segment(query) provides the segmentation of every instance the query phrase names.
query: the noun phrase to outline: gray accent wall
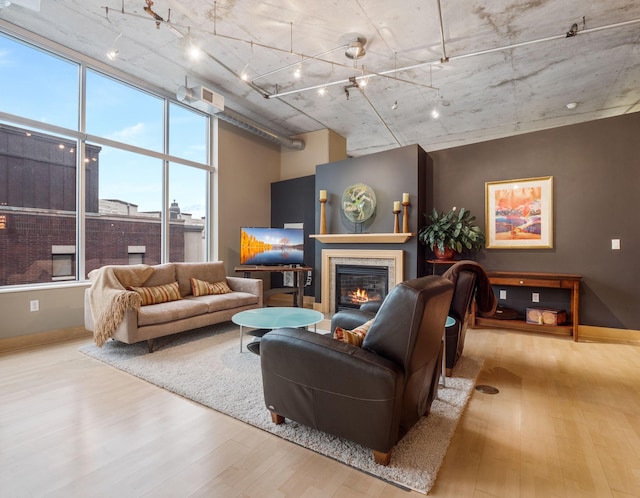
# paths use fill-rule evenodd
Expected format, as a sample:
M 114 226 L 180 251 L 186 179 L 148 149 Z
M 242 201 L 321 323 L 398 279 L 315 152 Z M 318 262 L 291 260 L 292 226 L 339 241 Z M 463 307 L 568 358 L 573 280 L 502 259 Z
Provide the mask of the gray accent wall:
M 409 223 L 409 231 L 415 233 L 424 223 L 423 213 L 432 207 L 432 160 L 425 151 L 416 144 L 391 150 L 316 166 L 315 199 L 319 198 L 319 189 L 327 190 L 328 200 L 326 207 L 327 233 L 334 234 L 354 233 L 359 229 L 342 217 L 340 206 L 342 195 L 346 188 L 357 183 L 368 184 L 375 191 L 377 202 L 377 212 L 372 221 L 361 230 L 368 233 L 392 233 L 394 228 L 393 202 L 402 200 L 402 195 L 405 191 L 410 194 Z M 321 249 L 372 249 L 393 250 L 402 249 L 404 253 L 404 279 L 414 278 L 424 273 L 425 259 L 424 249 L 415 236 L 402 244 L 323 244 L 316 240 L 315 251 L 316 270 L 315 287 L 315 295 L 317 300 L 321 294 Z M 319 230 L 320 207 L 316 200 L 316 230 Z M 400 218 L 400 228 L 402 231 L 402 218 Z
M 490 249 L 482 251 L 478 259 L 485 267 L 492 270 L 575 273 L 583 275 L 580 296 L 580 324 L 613 328 L 640 330 L 640 224 L 637 219 L 640 199 L 640 113 L 621 116 L 429 153 L 434 161 L 434 201 L 436 209 L 447 210 L 454 206 L 469 208 L 484 228 L 485 216 L 485 182 L 547 176 L 554 176 L 554 249 Z M 621 250 L 611 250 L 611 241 L 614 237 L 621 240 Z

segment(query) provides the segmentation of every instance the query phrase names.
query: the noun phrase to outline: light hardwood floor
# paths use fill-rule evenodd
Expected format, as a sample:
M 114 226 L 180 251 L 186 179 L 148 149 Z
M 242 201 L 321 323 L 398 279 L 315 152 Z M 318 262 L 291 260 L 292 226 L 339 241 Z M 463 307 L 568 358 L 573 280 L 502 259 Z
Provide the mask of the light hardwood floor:
M 0 495 L 4 497 L 230 497 L 234 496 L 403 497 L 420 496 L 393 486 L 170 393 L 76 352 L 83 339 L 53 345 L 0 355 Z M 577 342 L 569 339 L 500 330 L 469 330 L 464 353 L 486 360 L 478 382 L 499 388 L 497 396 L 474 392 L 455 434 L 430 497 L 603 497 L 620 498 L 640 495 L 640 346 Z

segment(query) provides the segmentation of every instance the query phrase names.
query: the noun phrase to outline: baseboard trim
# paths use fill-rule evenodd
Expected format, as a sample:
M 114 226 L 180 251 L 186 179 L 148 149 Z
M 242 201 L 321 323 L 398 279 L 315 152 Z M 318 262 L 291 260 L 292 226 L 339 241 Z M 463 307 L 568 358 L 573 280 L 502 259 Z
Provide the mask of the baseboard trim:
M 63 341 L 80 338 L 90 338 L 92 334 L 83 327 L 74 327 L 70 328 L 57 330 L 3 339 L 0 339 L 0 353 L 8 352 L 41 346 Z
M 620 329 L 601 327 L 581 325 L 579 327 L 579 337 L 580 341 L 617 343 L 626 344 L 640 345 L 640 331 L 631 329 Z

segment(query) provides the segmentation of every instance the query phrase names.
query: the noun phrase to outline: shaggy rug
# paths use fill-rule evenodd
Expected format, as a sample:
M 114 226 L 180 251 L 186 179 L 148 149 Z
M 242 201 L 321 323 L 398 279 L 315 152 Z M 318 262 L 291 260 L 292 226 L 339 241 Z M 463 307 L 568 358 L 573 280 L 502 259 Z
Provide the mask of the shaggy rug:
M 156 348 L 152 355 L 148 353 L 146 342 L 131 345 L 109 340 L 101 349 L 90 343 L 79 348 L 81 352 L 156 385 L 295 443 L 392 483 L 424 493 L 432 487 L 458 421 L 472 392 L 475 379 L 481 367 L 481 361 L 462 356 L 451 377 L 446 379 L 446 389 L 440 388 L 438 399 L 434 401 L 430 415 L 418 422 L 393 450 L 390 465 L 385 467 L 374 463 L 371 450 L 360 445 L 287 420 L 285 424 L 275 426 L 264 404 L 259 356 L 247 352 L 239 353 L 239 329 L 233 323 L 229 322 L 156 340 Z

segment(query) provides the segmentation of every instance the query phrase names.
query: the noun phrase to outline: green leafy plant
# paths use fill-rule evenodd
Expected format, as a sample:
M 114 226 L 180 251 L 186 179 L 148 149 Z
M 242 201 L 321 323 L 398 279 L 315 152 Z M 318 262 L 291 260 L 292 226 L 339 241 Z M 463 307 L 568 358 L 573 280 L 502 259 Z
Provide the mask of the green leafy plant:
M 436 248 L 443 254 L 448 247 L 456 252 L 461 253 L 465 248 L 469 250 L 478 250 L 483 248 L 486 240 L 483 232 L 475 223 L 476 217 L 471 215 L 470 211 L 462 207 L 458 210 L 454 207 L 449 213 L 439 212 L 434 208 L 430 215 L 424 214 L 430 224 L 420 229 L 418 235 L 419 241 L 433 250 Z

